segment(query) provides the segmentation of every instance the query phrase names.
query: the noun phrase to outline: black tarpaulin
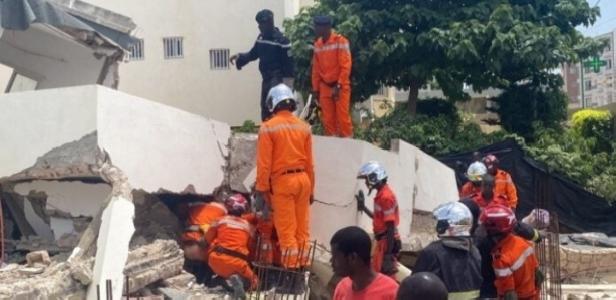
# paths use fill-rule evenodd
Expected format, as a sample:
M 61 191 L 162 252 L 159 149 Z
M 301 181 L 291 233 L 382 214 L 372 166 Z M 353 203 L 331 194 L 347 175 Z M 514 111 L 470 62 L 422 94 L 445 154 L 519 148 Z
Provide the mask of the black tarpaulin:
M 519 200 L 517 212 L 518 217 L 526 216 L 534 208 L 545 208 L 557 214 L 561 224 L 572 231 L 581 232 L 602 232 L 611 236 L 616 236 L 616 206 L 611 206 L 606 200 L 587 191 L 581 186 L 562 176 L 551 172 L 542 164 L 526 156 L 521 147 L 512 139 L 502 141 L 476 150 L 483 155 L 494 154 L 499 158 L 501 167 L 511 174 L 516 185 Z M 473 151 L 440 158 L 442 162 L 455 170 L 459 185 L 464 184 L 466 167 L 473 161 Z

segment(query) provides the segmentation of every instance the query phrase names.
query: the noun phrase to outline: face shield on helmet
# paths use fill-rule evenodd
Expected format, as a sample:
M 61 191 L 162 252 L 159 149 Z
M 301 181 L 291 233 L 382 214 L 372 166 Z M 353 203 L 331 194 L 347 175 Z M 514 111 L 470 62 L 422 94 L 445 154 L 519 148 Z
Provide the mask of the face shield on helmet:
M 230 196 L 225 200 L 224 204 L 227 209 L 230 213 L 239 215 L 243 214 L 247 211 L 248 203 L 248 202 L 245 197 L 241 194 L 237 193 Z
M 363 165 L 358 172 L 357 179 L 364 179 L 369 190 L 371 190 L 375 187 L 382 182 L 387 179 L 387 174 L 384 168 L 380 164 L 380 163 L 375 161 L 371 161 Z
M 293 92 L 287 85 L 283 84 L 279 84 L 274 87 L 270 89 L 266 102 L 268 110 L 271 112 L 273 112 L 279 104 L 288 101 L 295 103 L 295 100 Z
M 469 180 L 473 182 L 481 182 L 483 176 L 487 174 L 487 169 L 484 163 L 480 162 L 473 162 L 468 168 L 466 175 Z
M 504 234 L 512 232 L 513 229 L 517 222 L 516 216 L 513 211 L 509 208 L 505 206 L 501 205 L 492 205 L 485 208 L 482 212 L 480 218 L 480 222 L 485 228 L 488 234 Z
M 433 211 L 433 216 L 437 221 L 437 227 L 436 229 L 439 237 L 466 237 L 470 236 L 470 231 L 473 225 L 473 218 L 471 212 L 467 206 L 459 202 L 450 202 L 441 205 Z

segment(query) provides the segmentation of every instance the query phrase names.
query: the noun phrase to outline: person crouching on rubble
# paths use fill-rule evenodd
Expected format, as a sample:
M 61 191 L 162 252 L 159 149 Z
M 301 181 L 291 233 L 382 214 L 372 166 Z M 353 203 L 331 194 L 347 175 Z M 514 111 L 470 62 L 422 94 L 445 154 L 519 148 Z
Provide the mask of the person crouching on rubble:
M 471 237 L 471 231 L 473 227 L 473 216 L 468 207 L 459 202 L 451 202 L 440 205 L 432 213 L 437 222 L 436 229 L 439 239 L 421 251 L 412 272 L 431 272 L 438 276 L 446 286 L 449 294 L 449 299 L 475 299 L 479 297 L 480 288 L 482 284 L 481 265 L 481 256 Z
M 181 242 L 185 257 L 189 262 L 190 266 L 198 281 L 209 285 L 211 279 L 213 275 L 212 271 L 207 265 L 207 259 L 208 247 L 205 239 L 205 235 L 212 224 L 217 220 L 227 215 L 227 210 L 224 204 L 214 201 L 209 203 L 193 203 L 189 204 L 185 230 L 181 237 Z
M 212 224 L 205 237 L 209 247 L 208 263 L 213 272 L 226 281 L 233 293 L 233 299 L 246 299 L 245 291 L 249 289 L 255 289 L 257 286 L 257 278 L 252 269 L 249 260 L 250 245 L 254 234 L 254 229 L 250 223 L 241 216 L 248 211 L 248 201 L 240 194 L 236 194 L 226 199 L 225 204 L 228 214 Z

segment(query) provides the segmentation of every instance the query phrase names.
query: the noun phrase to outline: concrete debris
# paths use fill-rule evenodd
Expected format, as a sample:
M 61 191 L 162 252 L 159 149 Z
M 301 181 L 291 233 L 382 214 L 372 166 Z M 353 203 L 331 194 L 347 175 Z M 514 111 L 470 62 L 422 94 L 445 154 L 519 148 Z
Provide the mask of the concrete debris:
M 183 271 L 178 275 L 173 277 L 171 277 L 164 280 L 162 281 L 163 285 L 169 287 L 182 289 L 189 288 L 194 284 L 195 284 L 195 277 L 193 274 Z
M 30 276 L 33 275 L 41 274 L 44 272 L 45 268 L 45 267 L 40 266 L 36 266 L 34 267 L 30 267 L 19 269 L 19 271 L 21 274 Z
M 80 283 L 85 286 L 89 285 L 92 281 L 93 274 L 91 268 L 83 264 L 72 264 L 70 268 L 70 274 L 72 278 Z
M 148 194 L 140 191 L 138 192 L 133 192 L 133 200 L 135 207 L 135 216 L 134 223 L 136 230 L 130 243 L 130 249 L 134 249 L 151 243 L 159 239 L 168 240 L 177 240 L 183 229 L 176 215 L 161 201 L 157 195 L 153 194 Z
M 27 265 L 32 268 L 35 264 L 39 263 L 44 265 L 47 266 L 51 264 L 51 261 L 48 252 L 44 250 L 40 250 L 42 251 L 37 251 L 28 253 L 26 256 Z
M 157 240 L 155 242 L 139 248 L 131 252 L 128 257 L 126 266 L 123 273 L 128 277 L 129 291 L 135 292 L 152 283 L 161 280 L 173 277 L 181 273 L 184 263 L 183 252 L 175 241 L 165 240 Z

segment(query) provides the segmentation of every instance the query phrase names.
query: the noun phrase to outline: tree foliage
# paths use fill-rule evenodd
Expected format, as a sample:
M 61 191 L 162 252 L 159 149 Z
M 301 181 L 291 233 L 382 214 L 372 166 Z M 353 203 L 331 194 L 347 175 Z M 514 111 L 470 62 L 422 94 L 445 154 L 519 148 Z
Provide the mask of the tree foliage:
M 560 76 L 551 74 L 547 74 L 548 79 L 533 79 L 525 83 L 513 85 L 507 89 L 494 100 L 499 104 L 495 110 L 500 115 L 500 123 L 505 130 L 520 135 L 529 140 L 534 139 L 536 128 L 557 127 L 567 118 L 567 95 L 561 90 L 562 80 Z
M 458 100 L 468 98 L 463 89 L 463 83 L 471 84 L 475 89 L 480 90 L 490 87 L 507 89 L 528 80 L 545 76 L 550 69 L 557 68 L 561 64 L 594 54 L 601 49 L 601 43 L 582 36 L 574 27 L 594 23 L 600 13 L 597 7 L 591 8 L 585 0 L 438 0 L 434 1 L 414 0 L 320 0 L 315 6 L 302 10 L 298 16 L 285 24 L 286 31 L 293 43 L 293 51 L 297 64 L 299 86 L 306 91 L 309 87 L 311 50 L 310 45 L 314 39 L 311 22 L 314 15 L 327 14 L 334 18 L 337 30 L 349 38 L 354 59 L 353 78 L 353 99 L 360 102 L 375 93 L 381 85 L 393 86 L 403 89 L 409 89 L 409 111 L 415 112 L 418 89 L 430 80 L 435 79 L 450 99 Z

